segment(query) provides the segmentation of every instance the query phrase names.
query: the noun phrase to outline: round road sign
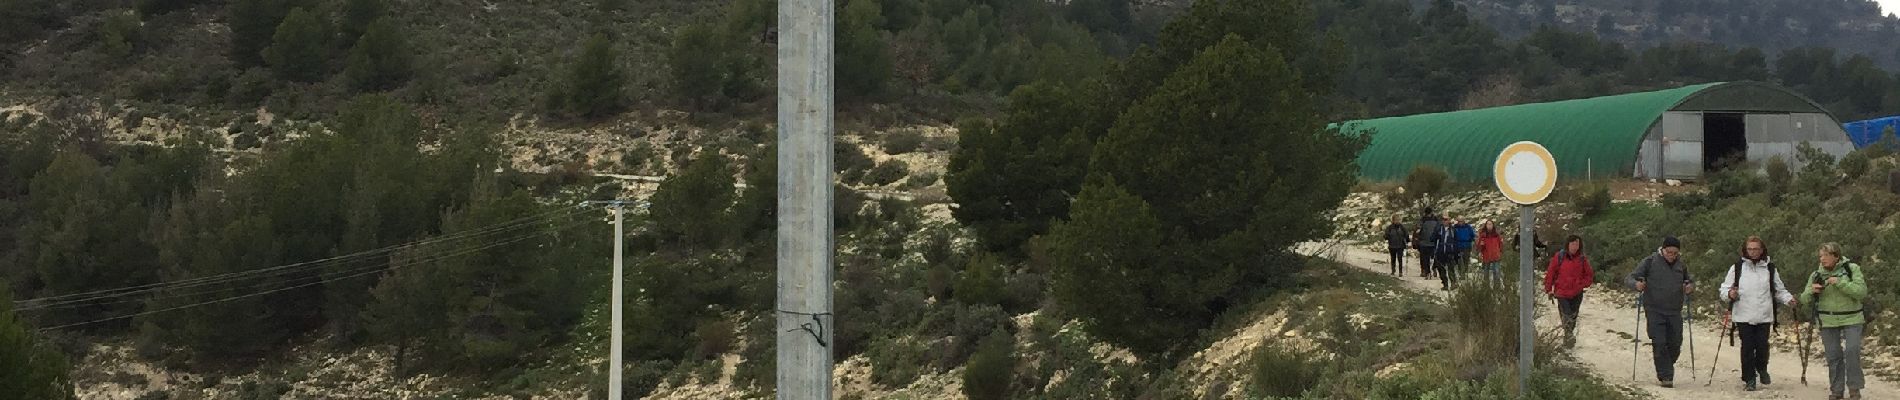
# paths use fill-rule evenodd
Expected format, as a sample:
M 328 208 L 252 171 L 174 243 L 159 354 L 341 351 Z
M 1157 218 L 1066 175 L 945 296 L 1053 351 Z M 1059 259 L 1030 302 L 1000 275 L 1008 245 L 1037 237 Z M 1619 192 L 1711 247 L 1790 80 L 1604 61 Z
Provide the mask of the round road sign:
M 1501 193 L 1514 202 L 1525 205 L 1535 204 L 1545 200 L 1553 190 L 1556 182 L 1557 172 L 1554 159 L 1547 149 L 1538 143 L 1527 141 L 1520 141 L 1507 146 L 1500 154 L 1495 164 L 1494 171 L 1495 183 Z

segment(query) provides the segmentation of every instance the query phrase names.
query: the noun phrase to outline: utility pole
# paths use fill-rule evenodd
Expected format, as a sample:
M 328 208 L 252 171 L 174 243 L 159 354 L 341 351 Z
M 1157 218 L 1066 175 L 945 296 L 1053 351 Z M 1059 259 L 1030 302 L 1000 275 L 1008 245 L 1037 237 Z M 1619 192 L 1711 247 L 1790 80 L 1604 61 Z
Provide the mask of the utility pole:
M 834 0 L 779 0 L 777 53 L 778 189 L 776 328 L 776 391 L 778 399 L 829 400 L 831 396 L 833 319 L 831 288 L 835 244 L 832 229 L 833 185 L 833 39 Z
M 622 382 L 623 359 L 622 348 L 623 329 L 622 325 L 623 307 L 623 271 L 624 267 L 623 248 L 624 235 L 623 226 L 624 205 L 616 202 L 613 206 L 614 214 L 613 263 L 612 284 L 610 364 L 608 396 L 610 400 L 621 400 L 623 391 Z
M 613 254 L 613 268 L 611 288 L 611 326 L 608 373 L 608 400 L 621 400 L 623 389 L 623 360 L 622 347 L 623 329 L 622 325 L 624 300 L 623 290 L 624 250 L 624 208 L 629 202 L 621 200 L 609 200 L 605 201 L 587 201 L 582 203 L 588 205 L 605 205 L 611 207 L 614 215 Z M 640 205 L 644 208 L 644 201 Z

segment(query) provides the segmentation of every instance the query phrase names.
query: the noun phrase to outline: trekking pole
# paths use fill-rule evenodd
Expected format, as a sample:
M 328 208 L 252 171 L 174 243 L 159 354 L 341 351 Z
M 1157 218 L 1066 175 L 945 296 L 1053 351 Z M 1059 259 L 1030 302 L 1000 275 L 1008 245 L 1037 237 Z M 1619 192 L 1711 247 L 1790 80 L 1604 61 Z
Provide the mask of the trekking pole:
M 1803 360 L 1801 382 L 1804 386 L 1808 385 L 1807 375 L 1809 360 L 1812 354 L 1813 334 L 1818 327 L 1817 325 L 1819 321 L 1818 304 L 1820 296 L 1815 294 L 1813 304 L 1809 304 L 1810 311 L 1808 323 L 1808 327 L 1802 336 L 1803 345 L 1801 354 L 1802 362 Z M 1817 273 L 1811 281 L 1811 285 L 1820 283 L 1822 276 Z M 1803 290 L 1813 290 L 1810 288 L 1803 288 Z
M 1695 336 L 1692 322 L 1693 318 L 1694 310 L 1691 304 L 1692 297 L 1685 292 L 1684 297 L 1685 302 L 1684 323 L 1685 323 L 1684 332 L 1690 349 L 1691 359 L 1691 382 L 1697 379 L 1697 369 L 1696 354 L 1693 337 Z
M 1640 347 L 1641 338 L 1642 316 L 1642 308 L 1641 295 L 1636 296 L 1635 306 L 1635 328 L 1632 332 L 1632 357 L 1631 378 L 1632 383 L 1636 381 L 1636 375 L 1638 367 L 1638 351 Z
M 1732 337 L 1732 333 L 1734 325 L 1732 321 L 1732 309 L 1729 313 L 1725 314 L 1722 334 L 1718 336 L 1718 346 L 1715 358 L 1712 362 L 1708 380 L 1705 386 L 1712 386 L 1720 356 L 1723 347 L 1721 337 L 1726 335 Z

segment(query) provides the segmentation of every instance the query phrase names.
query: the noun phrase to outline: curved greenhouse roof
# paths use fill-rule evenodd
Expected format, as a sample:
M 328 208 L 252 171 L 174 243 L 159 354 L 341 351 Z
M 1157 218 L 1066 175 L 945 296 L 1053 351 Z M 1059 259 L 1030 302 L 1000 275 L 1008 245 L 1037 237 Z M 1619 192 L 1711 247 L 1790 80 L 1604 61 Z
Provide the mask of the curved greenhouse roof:
M 1826 111 L 1810 100 L 1780 87 L 1754 82 L 1702 84 L 1666 90 L 1544 103 L 1344 122 L 1340 124 L 1347 130 L 1372 130 L 1372 144 L 1359 156 L 1360 176 L 1375 180 L 1400 180 L 1418 164 L 1433 164 L 1444 168 L 1456 179 L 1467 181 L 1490 181 L 1496 155 L 1510 143 L 1528 140 L 1540 143 L 1555 155 L 1560 176 L 1583 176 L 1592 167 L 1600 177 L 1626 171 L 1637 164 L 1640 149 L 1667 112 L 1803 114 L 1827 115 Z M 1701 140 L 1701 132 L 1696 132 L 1694 140 Z M 1693 125 L 1700 129 L 1699 119 Z

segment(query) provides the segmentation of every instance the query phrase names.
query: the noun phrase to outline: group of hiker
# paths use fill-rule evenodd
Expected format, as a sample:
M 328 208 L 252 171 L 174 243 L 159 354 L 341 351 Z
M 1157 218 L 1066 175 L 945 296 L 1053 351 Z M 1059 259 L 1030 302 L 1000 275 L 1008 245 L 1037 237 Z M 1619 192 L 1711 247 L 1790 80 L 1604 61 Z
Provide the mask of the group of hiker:
M 1843 256 L 1839 244 L 1823 244 L 1814 252 L 1819 267 L 1794 289 L 1786 286 L 1763 238 L 1751 236 L 1738 248 L 1738 260 L 1728 267 L 1716 295 L 1730 310 L 1722 322 L 1725 336 L 1740 336 L 1741 379 L 1745 390 L 1754 391 L 1773 381 L 1768 372 L 1770 331 L 1778 326 L 1777 307 L 1803 310 L 1817 318 L 1829 379 L 1830 399 L 1858 399 L 1865 382 L 1861 365 L 1861 350 L 1866 318 L 1862 305 L 1869 292 L 1860 266 Z M 1680 239 L 1669 235 L 1654 252 L 1643 258 L 1623 282 L 1638 294 L 1637 320 L 1651 340 L 1653 364 L 1661 387 L 1674 387 L 1675 367 L 1682 350 L 1685 320 L 1693 319 L 1693 314 L 1685 311 L 1685 304 L 1696 291 L 1696 281 L 1682 259 Z M 1491 285 L 1504 283 L 1498 270 L 1503 242 L 1494 222 L 1486 220 L 1475 231 L 1470 224 L 1427 209 L 1414 230 L 1395 219 L 1384 232 L 1391 255 L 1392 275 L 1404 276 L 1405 250 L 1417 249 L 1421 277 L 1439 276 L 1442 289 L 1451 290 L 1474 249 Z M 1565 347 L 1575 345 L 1577 321 L 1585 294 L 1597 280 L 1582 238 L 1571 234 L 1557 253 L 1550 256 L 1540 289 L 1557 302 Z M 1814 329 L 1803 340 L 1813 344 Z
M 1469 222 L 1453 219 L 1447 214 L 1435 214 L 1427 208 L 1416 229 L 1408 230 L 1396 216 L 1387 227 L 1384 236 L 1389 248 L 1392 276 L 1403 276 L 1405 272 L 1405 253 L 1407 249 L 1417 249 L 1420 278 L 1439 277 L 1442 290 L 1450 290 L 1465 274 L 1464 269 L 1470 263 L 1474 249 L 1488 282 L 1501 285 L 1504 279 L 1500 270 L 1503 241 L 1494 222 L 1487 220 L 1474 228 Z

